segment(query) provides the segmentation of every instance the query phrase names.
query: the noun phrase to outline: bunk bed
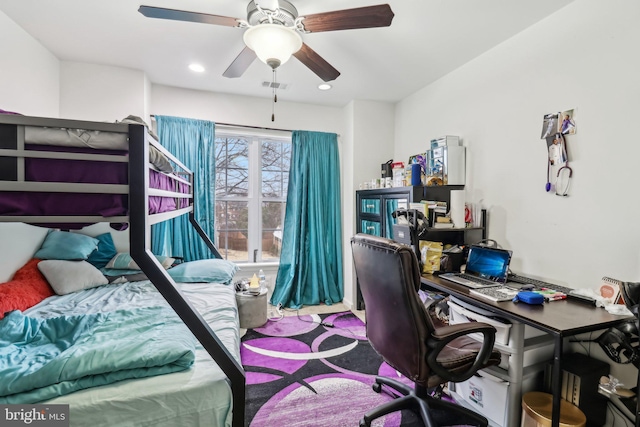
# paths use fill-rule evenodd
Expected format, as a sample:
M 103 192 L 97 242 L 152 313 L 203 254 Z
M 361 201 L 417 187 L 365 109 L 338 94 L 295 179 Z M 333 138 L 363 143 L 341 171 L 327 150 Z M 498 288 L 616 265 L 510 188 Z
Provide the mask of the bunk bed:
M 130 255 L 152 284 L 159 299 L 164 299 L 200 343 L 203 354 L 196 353 L 194 369 L 150 378 L 129 380 L 116 383 L 117 391 L 110 392 L 109 386 L 99 387 L 100 393 L 93 395 L 95 389 L 89 388 L 67 395 L 71 400 L 76 394 L 89 413 L 93 404 L 114 407 L 125 405 L 121 398 L 129 393 L 134 400 L 137 393 L 158 392 L 177 399 L 186 392 L 188 382 L 207 383 L 209 376 L 216 378 L 214 370 L 219 368 L 224 386 L 216 385 L 215 399 L 225 400 L 221 394 L 227 393 L 227 412 L 231 407 L 233 427 L 244 426 L 245 375 L 239 360 L 239 348 L 230 350 L 228 342 L 219 338 L 210 322 L 214 322 L 215 314 L 206 313 L 208 303 L 199 298 L 211 291 L 212 286 L 193 284 L 177 285 L 150 250 L 151 225 L 185 215 L 215 256 L 221 258 L 214 245 L 194 217 L 193 173 L 157 142 L 142 124 L 106 123 L 0 114 L 0 222 L 22 222 L 51 228 L 76 229 L 98 222 L 107 222 L 115 229 L 129 228 Z M 224 290 L 224 297 L 214 293 L 209 299 L 215 311 L 228 304 L 236 312 L 231 322 L 238 335 L 237 310 L 233 291 Z M 27 315 L 47 314 L 46 299 L 43 303 L 25 311 Z M 209 423 L 196 415 L 184 415 L 183 425 Z M 151 420 L 137 421 L 135 416 L 120 421 L 128 425 L 163 424 Z M 138 282 L 117 288 L 119 292 L 125 292 L 126 286 L 150 287 L 150 283 Z M 47 401 L 53 403 L 65 403 L 68 399 L 64 396 Z M 199 365 L 206 359 L 217 367 Z M 139 402 L 150 401 L 145 395 Z M 163 410 L 152 405 L 149 410 Z M 72 404 L 71 417 L 73 421 L 74 411 Z M 102 292 L 93 288 L 91 293 Z

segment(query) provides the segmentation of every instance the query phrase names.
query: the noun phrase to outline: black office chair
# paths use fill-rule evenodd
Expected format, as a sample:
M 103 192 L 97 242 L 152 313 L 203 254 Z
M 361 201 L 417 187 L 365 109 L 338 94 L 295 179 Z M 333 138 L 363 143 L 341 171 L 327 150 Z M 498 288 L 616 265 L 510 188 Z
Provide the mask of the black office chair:
M 493 350 L 495 335 L 495 327 L 479 322 L 444 326 L 436 328 L 418 294 L 420 286 L 420 272 L 416 255 L 410 247 L 387 239 L 359 233 L 351 241 L 355 269 L 366 307 L 366 328 L 368 338 L 372 346 L 388 364 L 416 384 L 414 389 L 387 377 L 376 377 L 373 390 L 380 393 L 383 384 L 404 395 L 365 414 L 359 426 L 370 426 L 373 419 L 399 410 L 410 409 L 420 415 L 426 427 L 435 427 L 436 413 L 457 414 L 461 418 L 454 422 L 487 426 L 487 419 L 461 406 L 429 396 L 431 390 L 449 381 L 458 382 L 467 380 L 479 369 L 500 363 L 500 353 Z M 482 333 L 484 340 L 480 342 L 466 336 L 471 333 Z
M 636 317 L 635 322 L 638 329 L 640 329 L 640 314 L 639 310 L 640 304 L 640 282 L 623 282 L 621 289 L 621 294 L 626 306 L 634 315 Z

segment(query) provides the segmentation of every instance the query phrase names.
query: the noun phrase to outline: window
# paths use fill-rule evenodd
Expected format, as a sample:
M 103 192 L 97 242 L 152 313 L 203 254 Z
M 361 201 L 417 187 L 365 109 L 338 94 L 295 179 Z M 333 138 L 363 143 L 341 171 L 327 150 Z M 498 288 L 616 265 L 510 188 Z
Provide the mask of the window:
M 291 154 L 291 142 L 290 138 L 229 134 L 218 133 L 215 140 L 216 172 L 216 201 L 215 205 L 216 243 L 223 258 L 238 262 L 274 262 L 279 260 L 282 238 Z

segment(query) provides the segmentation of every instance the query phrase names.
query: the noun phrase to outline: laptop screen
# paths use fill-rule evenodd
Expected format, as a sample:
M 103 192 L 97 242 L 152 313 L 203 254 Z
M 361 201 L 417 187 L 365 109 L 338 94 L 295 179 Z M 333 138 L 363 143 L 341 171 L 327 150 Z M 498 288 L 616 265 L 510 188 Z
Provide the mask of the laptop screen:
M 472 246 L 469 250 L 465 273 L 485 279 L 503 283 L 507 281 L 508 270 L 512 252 L 507 250 L 477 246 Z

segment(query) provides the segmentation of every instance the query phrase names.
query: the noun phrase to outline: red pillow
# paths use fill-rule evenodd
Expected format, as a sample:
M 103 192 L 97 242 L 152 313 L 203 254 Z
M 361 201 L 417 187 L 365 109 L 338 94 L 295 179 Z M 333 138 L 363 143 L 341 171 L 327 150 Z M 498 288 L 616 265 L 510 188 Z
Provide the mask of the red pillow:
M 13 279 L 8 282 L 0 284 L 0 320 L 4 317 L 5 313 L 15 310 L 23 311 L 37 304 L 46 298 L 55 295 L 55 293 L 43 275 L 38 269 L 37 264 L 41 261 L 38 259 L 32 259 L 15 273 Z

